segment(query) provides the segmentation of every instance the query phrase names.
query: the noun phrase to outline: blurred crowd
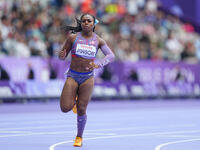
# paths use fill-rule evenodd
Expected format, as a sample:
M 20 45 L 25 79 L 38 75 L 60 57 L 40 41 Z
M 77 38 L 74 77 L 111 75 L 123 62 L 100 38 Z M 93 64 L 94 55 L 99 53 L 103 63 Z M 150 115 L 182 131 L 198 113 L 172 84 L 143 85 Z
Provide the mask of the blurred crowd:
M 10 56 L 23 57 L 40 56 L 45 58 L 48 57 L 57 57 L 57 52 L 62 45 L 67 35 L 62 32 L 61 27 L 64 25 L 72 25 L 76 26 L 75 17 L 79 18 L 82 13 L 90 13 L 97 17 L 100 22 L 96 27 L 95 32 L 105 39 L 116 55 L 116 59 L 124 61 L 153 60 L 186 61 L 197 63 L 200 59 L 200 36 L 189 22 L 182 22 L 177 16 L 166 13 L 159 9 L 160 5 L 156 0 L 8 0 L 0 0 L 0 56 L 3 57 Z M 101 52 L 98 56 L 101 57 Z

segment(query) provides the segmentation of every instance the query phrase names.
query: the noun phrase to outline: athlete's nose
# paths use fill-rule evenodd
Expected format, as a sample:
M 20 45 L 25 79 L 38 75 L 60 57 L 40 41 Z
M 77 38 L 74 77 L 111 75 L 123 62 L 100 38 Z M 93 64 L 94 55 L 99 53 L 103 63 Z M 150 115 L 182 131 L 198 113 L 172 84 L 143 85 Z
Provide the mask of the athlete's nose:
M 88 23 L 88 21 L 85 21 L 85 25 L 89 24 Z

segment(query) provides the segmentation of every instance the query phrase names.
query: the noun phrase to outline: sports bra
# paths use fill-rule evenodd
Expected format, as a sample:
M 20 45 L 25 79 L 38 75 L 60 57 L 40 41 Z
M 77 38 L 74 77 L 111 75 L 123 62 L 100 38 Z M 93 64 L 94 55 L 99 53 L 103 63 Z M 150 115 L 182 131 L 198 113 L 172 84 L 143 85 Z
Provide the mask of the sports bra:
M 88 39 L 84 38 L 79 31 L 77 34 L 77 36 L 73 44 L 71 49 L 71 53 L 72 57 L 81 57 L 87 59 L 95 59 L 96 57 L 96 55 L 98 51 L 98 42 L 99 44 L 97 36 L 94 32 L 93 35 L 90 39 Z

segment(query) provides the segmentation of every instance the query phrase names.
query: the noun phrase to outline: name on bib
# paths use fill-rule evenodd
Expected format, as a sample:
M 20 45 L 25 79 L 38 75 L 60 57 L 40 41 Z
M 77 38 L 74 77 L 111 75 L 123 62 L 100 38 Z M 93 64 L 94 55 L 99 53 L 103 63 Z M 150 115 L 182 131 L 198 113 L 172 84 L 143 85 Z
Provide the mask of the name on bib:
M 96 47 L 95 47 L 91 45 L 81 44 L 77 44 L 76 50 L 76 54 L 80 56 L 93 57 L 95 57 L 96 51 Z

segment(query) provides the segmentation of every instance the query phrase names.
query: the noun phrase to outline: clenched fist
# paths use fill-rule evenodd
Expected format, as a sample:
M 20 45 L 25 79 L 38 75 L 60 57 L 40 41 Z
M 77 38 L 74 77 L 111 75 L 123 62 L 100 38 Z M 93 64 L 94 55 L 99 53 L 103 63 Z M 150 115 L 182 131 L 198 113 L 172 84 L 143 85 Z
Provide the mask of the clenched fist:
M 62 49 L 64 50 L 60 50 L 59 53 L 59 58 L 61 59 L 65 59 L 66 55 L 67 54 L 66 49 Z

